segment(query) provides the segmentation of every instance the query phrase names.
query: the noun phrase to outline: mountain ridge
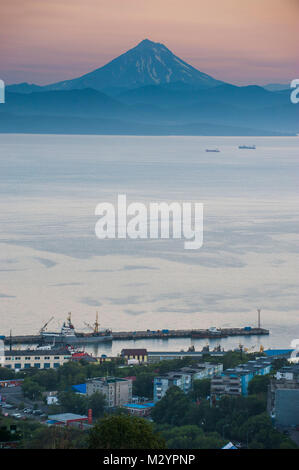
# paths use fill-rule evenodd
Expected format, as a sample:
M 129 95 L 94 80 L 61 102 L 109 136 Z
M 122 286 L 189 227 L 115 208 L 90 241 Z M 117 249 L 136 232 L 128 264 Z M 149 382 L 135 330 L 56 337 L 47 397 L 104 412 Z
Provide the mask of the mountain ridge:
M 62 81 L 40 87 L 44 90 L 67 90 L 74 89 L 93 88 L 100 91 L 108 87 L 123 87 L 129 89 L 149 85 L 160 85 L 164 83 L 171 83 L 179 81 L 199 86 L 205 88 L 216 86 L 224 82 L 215 79 L 211 76 L 200 71 L 174 54 L 163 44 L 158 42 L 154 42 L 148 39 L 143 39 L 139 44 L 113 59 L 103 66 L 76 78 Z M 36 84 L 22 84 L 19 85 L 27 93 L 30 89 L 33 91 L 41 91 Z M 11 85 L 15 92 L 18 85 Z

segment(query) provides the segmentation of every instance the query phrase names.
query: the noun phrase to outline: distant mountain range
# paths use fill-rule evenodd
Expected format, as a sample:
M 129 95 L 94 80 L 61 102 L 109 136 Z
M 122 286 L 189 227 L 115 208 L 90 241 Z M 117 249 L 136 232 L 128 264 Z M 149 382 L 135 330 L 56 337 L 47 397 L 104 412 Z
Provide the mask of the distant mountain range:
M 44 86 L 24 83 L 6 87 L 6 103 L 0 106 L 0 132 L 120 134 L 236 135 L 290 135 L 298 133 L 298 108 L 290 103 L 289 90 L 284 89 L 284 85 L 271 85 L 267 87 L 251 86 L 239 87 L 222 82 L 196 69 L 175 55 L 163 44 L 153 42 L 146 39 L 133 48 L 102 67 L 81 77 Z

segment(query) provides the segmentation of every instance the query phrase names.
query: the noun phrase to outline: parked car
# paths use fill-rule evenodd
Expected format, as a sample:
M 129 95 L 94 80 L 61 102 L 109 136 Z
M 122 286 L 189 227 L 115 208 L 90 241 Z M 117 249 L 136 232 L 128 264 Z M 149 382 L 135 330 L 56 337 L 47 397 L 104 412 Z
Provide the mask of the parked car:
M 23 411 L 24 413 L 29 414 L 33 412 L 34 411 L 30 408 L 25 408 Z
M 33 410 L 32 413 L 34 415 L 41 415 L 43 412 L 40 410 Z
M 17 419 L 23 418 L 21 417 L 23 416 L 19 413 L 13 413 L 11 416 Z

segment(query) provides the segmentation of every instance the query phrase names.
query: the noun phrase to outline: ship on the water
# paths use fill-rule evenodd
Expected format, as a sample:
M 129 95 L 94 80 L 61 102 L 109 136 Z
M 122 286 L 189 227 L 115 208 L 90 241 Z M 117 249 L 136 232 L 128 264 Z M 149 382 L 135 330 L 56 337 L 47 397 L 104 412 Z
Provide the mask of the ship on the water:
M 210 148 L 208 148 L 204 151 L 209 152 L 218 153 L 221 151 L 217 148 L 208 149 Z
M 71 319 L 71 313 L 69 313 L 67 319 L 63 324 L 60 332 L 47 332 L 45 326 L 40 330 L 40 332 L 43 342 L 53 342 L 56 344 L 62 344 L 69 345 L 78 344 L 95 343 L 112 341 L 112 331 L 109 329 L 100 329 L 98 319 L 98 312 L 96 315 L 96 319 L 93 327 L 88 326 L 93 329 L 91 333 L 78 332 L 76 331 Z
M 241 145 L 237 148 L 242 149 L 256 149 L 256 146 L 254 145 Z

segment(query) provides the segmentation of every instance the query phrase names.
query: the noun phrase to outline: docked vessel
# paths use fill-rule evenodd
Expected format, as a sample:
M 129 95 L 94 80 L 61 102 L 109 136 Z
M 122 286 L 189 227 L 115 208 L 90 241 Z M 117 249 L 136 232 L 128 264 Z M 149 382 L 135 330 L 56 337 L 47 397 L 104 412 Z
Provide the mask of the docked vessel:
M 256 146 L 254 145 L 241 145 L 237 148 L 242 149 L 256 149 Z
M 55 344 L 62 344 L 71 345 L 75 344 L 96 343 L 103 342 L 112 341 L 112 331 L 109 329 L 100 329 L 98 319 L 98 313 L 97 313 L 95 322 L 91 333 L 77 332 L 71 320 L 71 313 L 69 313 L 67 319 L 63 324 L 60 332 L 47 332 L 44 327 L 40 332 L 43 342 L 55 342 Z

